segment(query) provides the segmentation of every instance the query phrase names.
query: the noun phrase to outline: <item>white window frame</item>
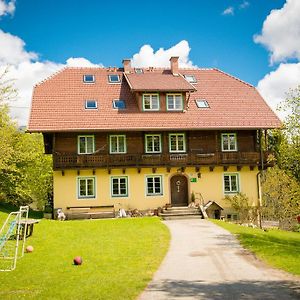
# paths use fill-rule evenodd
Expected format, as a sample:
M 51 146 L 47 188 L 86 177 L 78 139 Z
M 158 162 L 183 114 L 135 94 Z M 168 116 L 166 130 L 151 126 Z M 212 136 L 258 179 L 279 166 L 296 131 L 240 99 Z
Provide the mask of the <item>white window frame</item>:
M 146 175 L 145 178 L 145 192 L 146 196 L 162 196 L 164 195 L 163 182 L 163 175 Z M 155 184 L 153 180 L 153 193 L 149 193 L 148 190 L 148 178 L 159 178 L 160 180 L 160 192 L 158 193 L 155 192 Z
M 145 134 L 145 153 L 161 153 L 162 151 L 161 134 Z M 155 137 L 159 137 L 159 150 L 157 151 L 154 150 L 154 140 L 153 138 Z M 152 151 L 149 151 L 148 148 L 148 137 L 152 137 Z
M 223 173 L 223 190 L 224 194 L 236 194 L 240 192 L 240 174 L 238 173 Z M 225 188 L 225 177 L 228 176 L 229 176 L 229 179 L 230 191 L 226 191 Z M 235 190 L 232 189 L 232 176 L 236 177 L 237 189 Z
M 182 111 L 183 109 L 183 97 L 182 93 L 170 93 L 166 94 L 166 105 L 167 111 Z M 180 108 L 176 108 L 176 96 L 180 96 L 181 98 L 181 106 Z M 169 108 L 169 102 L 172 101 L 173 103 L 174 108 Z
M 221 136 L 221 143 L 222 151 L 225 152 L 231 152 L 236 151 L 234 152 L 238 151 L 237 146 L 237 134 L 235 133 L 222 133 Z M 234 136 L 234 140 L 235 144 L 234 145 L 234 149 L 230 149 L 230 136 Z M 227 150 L 224 146 L 224 138 L 225 136 L 228 140 L 228 147 Z
M 89 74 L 84 74 L 83 77 L 83 82 L 88 84 L 92 84 L 95 83 L 95 75 Z M 88 76 L 92 76 L 93 80 L 91 81 L 87 81 L 86 78 Z
M 197 99 L 195 100 L 197 108 L 201 109 L 206 108 L 210 108 L 210 107 L 207 100 L 203 99 Z
M 79 178 L 78 176 L 76 180 L 77 184 L 77 199 L 80 200 L 91 200 L 96 199 L 96 193 L 97 195 L 96 186 L 96 177 L 94 176 L 80 176 Z M 92 180 L 93 184 L 93 195 L 87 195 L 87 182 L 88 180 Z M 81 195 L 80 192 L 80 183 L 82 180 L 86 181 L 86 191 L 85 195 Z
M 129 196 L 129 181 L 128 176 L 111 176 L 110 179 L 110 183 L 111 197 L 114 198 L 128 198 Z M 126 194 L 120 194 L 120 189 L 121 191 L 120 184 L 120 179 L 125 179 L 126 187 Z M 113 183 L 114 179 L 117 179 L 118 181 L 118 194 L 114 194 L 113 189 Z
M 111 84 L 120 84 L 121 82 L 121 78 L 119 74 L 108 74 L 108 82 Z M 118 77 L 118 81 L 113 81 L 111 80 L 111 76 L 117 76 Z
M 85 100 L 85 109 L 89 110 L 93 110 L 98 109 L 98 104 L 97 100 L 91 99 L 87 100 Z M 88 102 L 93 102 L 95 103 L 95 107 L 88 107 Z
M 159 111 L 160 109 L 160 100 L 159 93 L 144 93 L 143 96 L 143 100 L 142 98 L 143 104 L 143 111 Z M 145 108 L 145 96 L 150 96 L 150 108 Z M 153 108 L 152 97 L 155 96 L 157 97 L 158 105 L 158 107 L 157 108 Z
M 185 133 L 170 133 L 169 136 L 169 152 L 172 153 L 185 153 L 186 151 L 186 137 Z M 179 136 L 183 136 L 184 144 L 183 143 L 184 149 L 182 150 L 178 150 L 178 139 Z M 177 150 L 172 150 L 171 147 L 171 136 L 176 136 L 176 148 Z
M 125 100 L 121 99 L 114 99 L 113 102 L 113 108 L 115 109 L 122 110 L 126 109 L 126 104 Z M 116 105 L 116 102 L 123 102 L 124 104 L 124 108 L 121 108 Z
M 196 84 L 197 82 L 197 80 L 195 76 L 193 75 L 188 74 L 184 75 L 184 76 L 187 82 L 188 81 L 189 83 Z M 191 79 L 188 79 L 189 78 Z
M 77 153 L 80 154 L 91 154 L 95 152 L 95 139 L 94 135 L 79 135 L 77 139 Z M 87 145 L 87 138 L 92 138 L 93 148 L 92 147 L 92 152 L 88 152 L 87 149 L 88 148 Z M 85 150 L 84 152 L 80 152 L 80 138 L 85 138 Z
M 123 154 L 127 153 L 126 136 L 127 135 L 110 135 L 109 138 L 109 146 L 110 154 Z M 124 151 L 119 151 L 119 137 L 123 137 L 124 139 Z M 112 138 L 117 138 L 117 151 L 113 152 L 112 149 Z

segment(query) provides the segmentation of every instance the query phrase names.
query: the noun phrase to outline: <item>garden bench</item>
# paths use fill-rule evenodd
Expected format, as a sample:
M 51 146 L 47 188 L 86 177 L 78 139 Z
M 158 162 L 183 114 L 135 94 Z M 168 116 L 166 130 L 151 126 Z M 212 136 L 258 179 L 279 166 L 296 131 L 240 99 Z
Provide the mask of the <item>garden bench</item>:
M 107 218 L 114 218 L 115 216 L 115 212 L 114 205 L 102 205 L 98 206 L 68 206 L 67 208 L 68 212 L 66 214 L 68 219 L 86 219 Z

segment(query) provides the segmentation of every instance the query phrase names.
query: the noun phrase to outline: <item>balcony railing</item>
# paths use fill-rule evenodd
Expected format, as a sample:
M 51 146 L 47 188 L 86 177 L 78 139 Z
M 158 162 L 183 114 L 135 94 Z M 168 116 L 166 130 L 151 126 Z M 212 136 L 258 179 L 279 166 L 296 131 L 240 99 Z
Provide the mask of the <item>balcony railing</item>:
M 163 166 L 170 167 L 174 166 L 179 167 L 193 166 L 210 165 L 250 165 L 254 166 L 260 163 L 260 152 L 217 152 L 213 153 L 201 153 L 155 154 L 122 154 L 118 155 L 110 154 L 112 155 L 104 154 L 106 155 L 94 154 L 85 155 L 69 154 L 53 154 L 53 166 L 55 170 L 61 169 L 80 168 L 100 168 L 133 167 L 156 167 Z

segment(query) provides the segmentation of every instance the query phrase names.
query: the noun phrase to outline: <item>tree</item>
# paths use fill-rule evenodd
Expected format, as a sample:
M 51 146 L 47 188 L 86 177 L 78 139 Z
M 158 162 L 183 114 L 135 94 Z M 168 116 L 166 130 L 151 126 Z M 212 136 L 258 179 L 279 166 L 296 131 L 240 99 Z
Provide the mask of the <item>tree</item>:
M 283 133 L 279 141 L 278 152 L 278 161 L 280 168 L 287 170 L 290 173 L 300 182 L 300 163 L 299 165 L 300 157 L 300 84 L 296 89 L 290 90 L 288 94 L 286 99 L 281 103 L 280 109 L 288 114 L 284 122 L 284 126 Z
M 287 229 L 291 228 L 296 221 L 296 217 L 300 214 L 300 186 L 296 179 L 291 175 L 289 175 L 286 171 L 281 169 L 277 166 L 274 167 L 269 169 L 264 174 L 262 183 L 263 189 L 263 215 L 265 219 L 274 220 L 280 221 L 279 222 L 280 227 L 287 228 Z
M 4 79 L 8 72 L 6 70 L 0 77 L 0 201 L 5 202 L 9 202 L 15 205 L 23 205 L 33 203 L 38 208 L 42 208 L 47 201 L 48 197 L 52 190 L 52 158 L 43 154 L 43 139 L 41 134 L 27 134 L 19 129 L 16 123 L 11 120 L 8 114 L 9 111 L 6 103 L 16 94 L 12 81 Z

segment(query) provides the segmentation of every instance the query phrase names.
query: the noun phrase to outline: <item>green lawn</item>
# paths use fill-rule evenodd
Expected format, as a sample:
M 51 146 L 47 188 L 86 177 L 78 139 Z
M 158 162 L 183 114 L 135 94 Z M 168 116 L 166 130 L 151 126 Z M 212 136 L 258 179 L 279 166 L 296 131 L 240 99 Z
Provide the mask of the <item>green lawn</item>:
M 286 271 L 296 275 L 300 275 L 300 232 L 291 232 L 273 229 L 266 232 L 259 229 L 250 228 L 222 221 L 212 220 L 211 221 L 236 235 L 242 245 L 254 253 L 258 257 L 267 263 L 272 266 Z
M 12 272 L 0 272 L 0 299 L 125 299 L 135 299 L 151 279 L 153 274 L 160 264 L 168 249 L 170 235 L 166 226 L 162 224 L 158 218 L 129 218 L 127 219 L 99 220 L 69 221 L 62 222 L 50 220 L 43 220 L 35 226 L 33 236 L 28 239 L 27 245 L 32 245 L 34 249 L 33 253 L 27 253 L 18 261 L 16 270 Z M 80 267 L 73 265 L 73 257 L 80 255 L 83 259 L 83 263 Z M 0 211 L 0 220 L 4 220 L 6 214 Z

